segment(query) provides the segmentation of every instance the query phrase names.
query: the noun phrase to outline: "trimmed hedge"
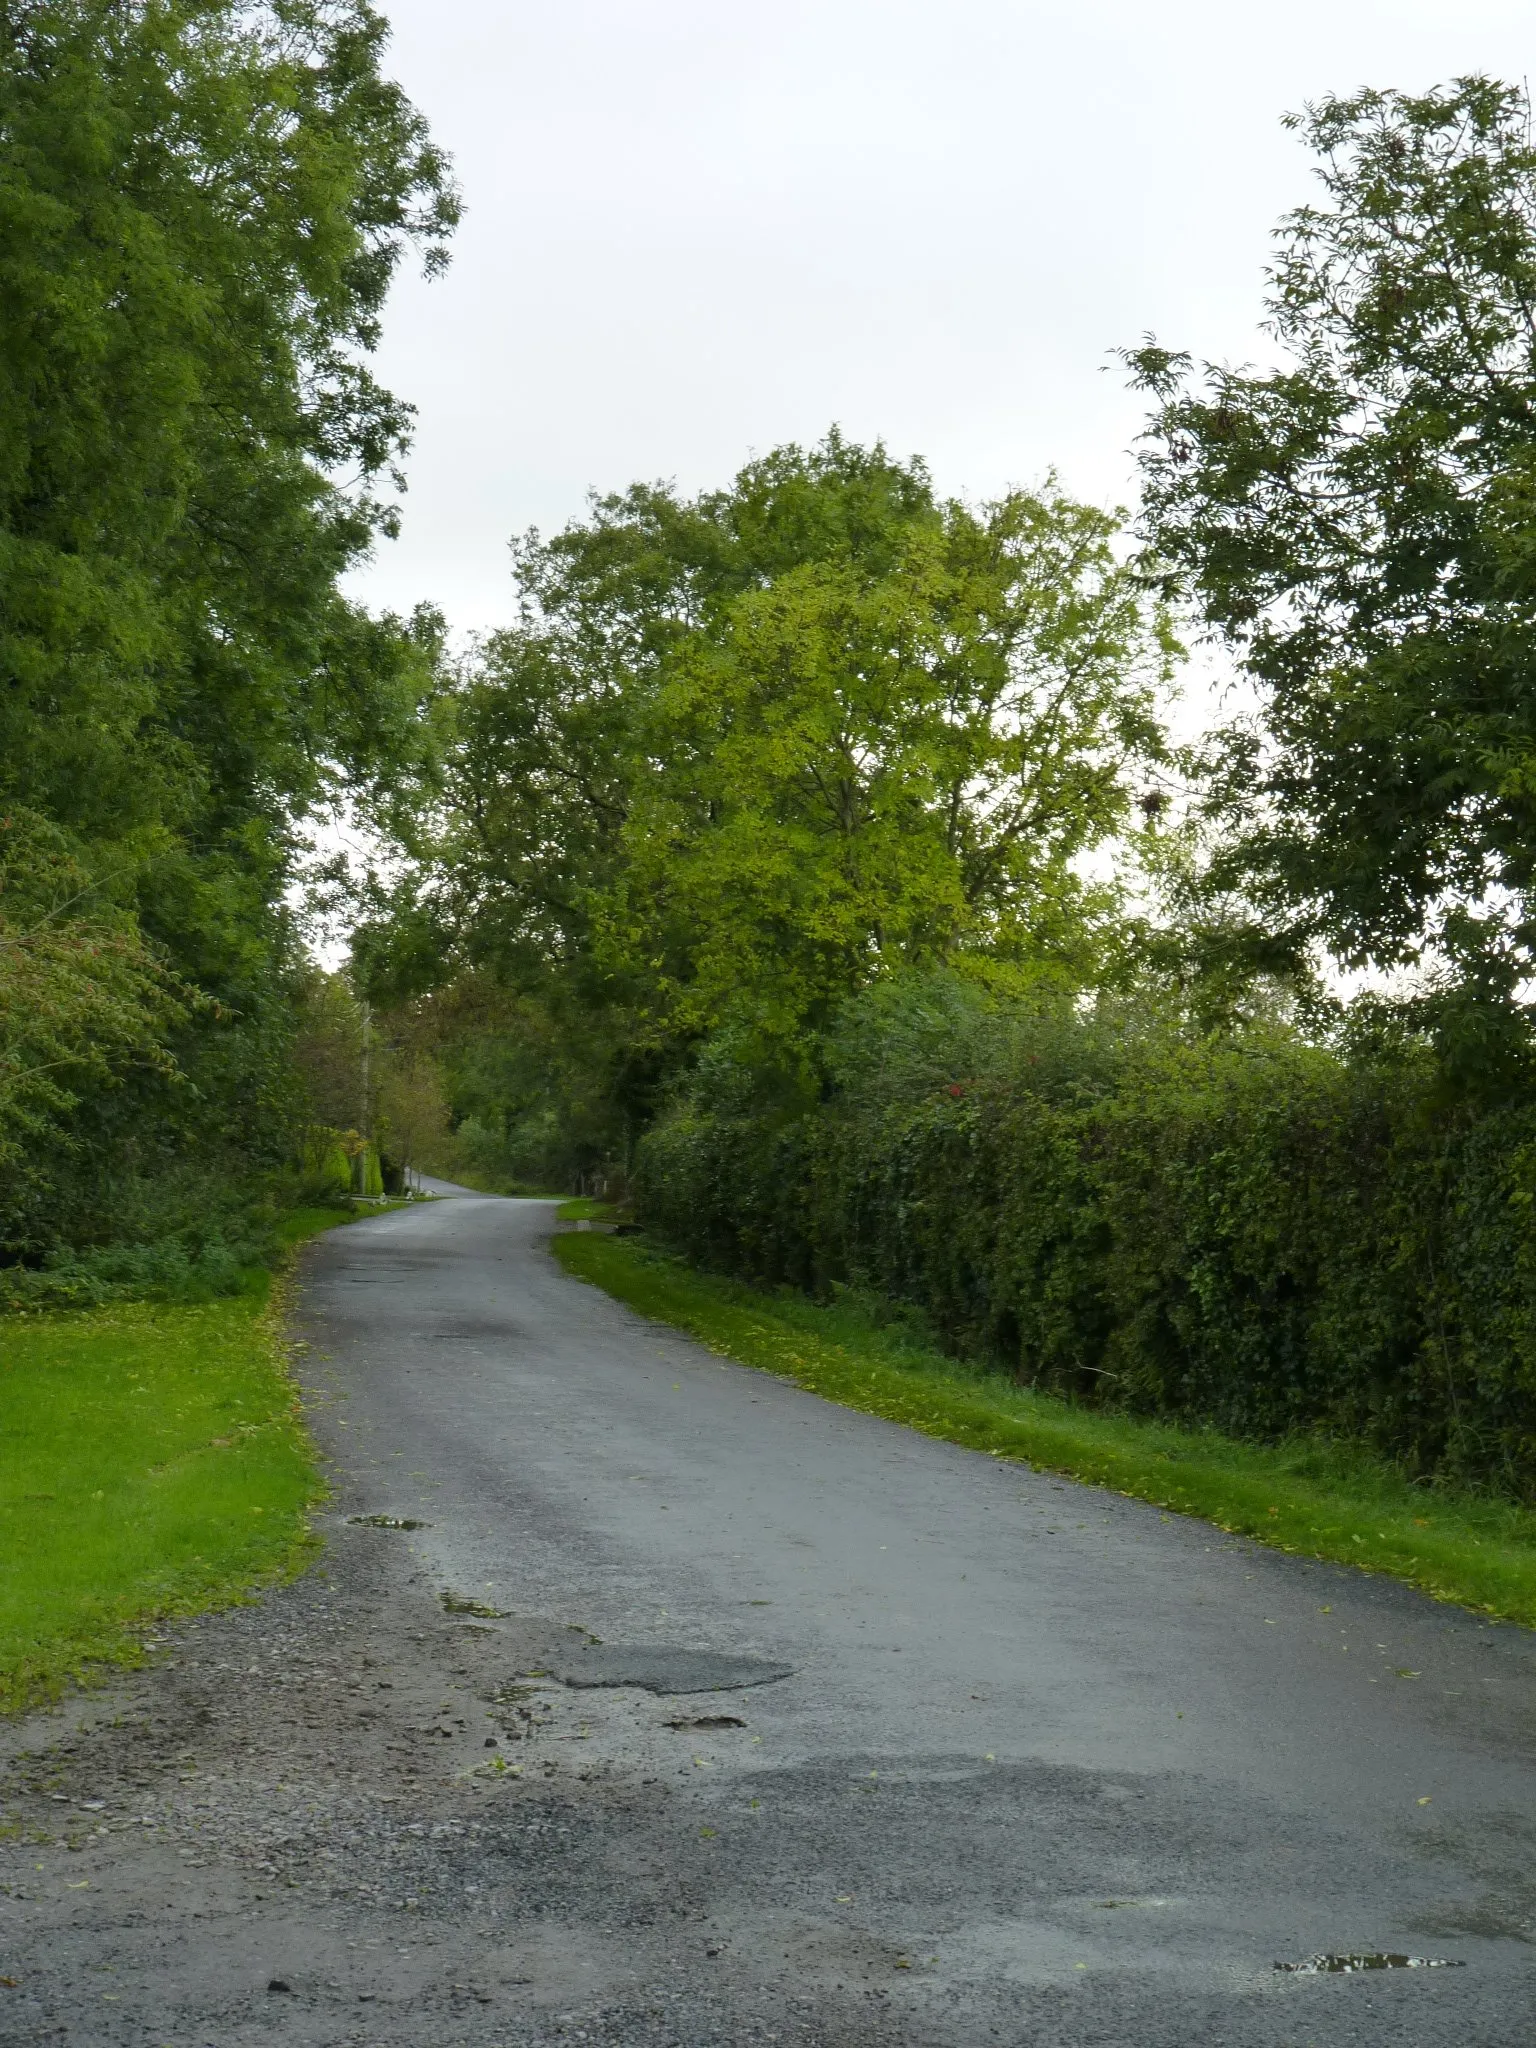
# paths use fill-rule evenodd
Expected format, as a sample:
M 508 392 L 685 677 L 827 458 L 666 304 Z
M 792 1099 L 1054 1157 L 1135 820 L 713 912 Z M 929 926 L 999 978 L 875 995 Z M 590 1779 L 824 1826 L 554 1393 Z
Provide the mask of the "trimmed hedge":
M 1437 1109 L 1431 1075 L 1413 1061 L 1357 1063 L 1280 1035 L 1213 1044 L 1059 1017 L 1015 1021 L 989 1072 L 958 1070 L 977 1050 L 961 1030 L 947 1077 L 930 1049 L 924 1073 L 894 1055 L 882 1081 L 879 1020 L 826 1102 L 798 1110 L 754 1101 L 751 1078 L 717 1058 L 642 1143 L 635 1188 L 641 1218 L 701 1264 L 824 1296 L 840 1284 L 869 1289 L 921 1311 L 945 1346 L 1087 1403 L 1199 1423 L 1263 1441 L 1315 1429 L 1363 1440 L 1413 1471 L 1536 1498 L 1536 1105 L 1476 1113 Z

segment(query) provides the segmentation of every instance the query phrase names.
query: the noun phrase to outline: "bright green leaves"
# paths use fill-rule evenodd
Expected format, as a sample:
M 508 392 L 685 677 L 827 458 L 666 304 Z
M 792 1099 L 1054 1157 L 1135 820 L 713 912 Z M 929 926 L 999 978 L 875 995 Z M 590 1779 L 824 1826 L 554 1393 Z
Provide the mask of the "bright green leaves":
M 74 1106 L 83 1088 L 109 1081 L 131 1063 L 175 1071 L 164 1041 L 170 1027 L 186 1018 L 188 995 L 145 946 L 132 918 L 101 899 L 58 833 L 37 819 L 14 812 L 0 821 L 0 1168 L 14 1177 L 28 1140 L 57 1139 L 56 1120 Z
M 637 786 L 623 835 L 627 861 L 603 924 L 602 940 L 622 972 L 659 962 L 646 976 L 648 1001 L 671 1028 L 708 1029 L 746 1000 L 770 1029 L 792 1031 L 848 990 L 908 954 L 945 950 L 968 924 L 962 873 L 949 844 L 944 799 L 955 774 L 938 665 L 942 649 L 935 599 L 942 572 L 933 535 L 921 533 L 890 576 L 868 581 L 851 562 L 804 563 L 730 603 L 714 633 L 692 636 L 669 664 L 647 723 L 658 771 Z
M 0 45 L 0 490 L 0 787 L 94 842 L 121 843 L 152 824 L 209 832 L 314 799 L 338 766 L 366 767 L 370 734 L 418 682 L 400 634 L 371 636 L 337 591 L 337 579 L 390 516 L 369 489 L 405 445 L 410 411 L 373 383 L 364 365 L 388 282 L 409 238 L 438 253 L 457 203 L 419 116 L 377 70 L 384 25 L 359 0 L 166 0 L 128 9 L 97 0 L 45 0 Z
M 1067 902 L 1086 920 L 1093 900 L 1072 863 L 1121 824 L 1128 798 L 1126 767 L 1160 751 L 1154 704 L 1173 649 L 1111 552 L 1112 523 L 1052 492 L 1036 499 L 1019 494 L 979 515 L 951 505 L 912 525 L 878 574 L 848 556 L 800 564 L 730 600 L 710 630 L 689 636 L 666 665 L 647 725 L 657 772 L 638 788 L 624 831 L 628 861 L 619 896 L 632 949 L 660 962 L 651 996 L 685 1030 L 707 1030 L 751 1005 L 761 1026 L 789 1034 L 823 1022 L 846 995 L 879 975 L 972 951 L 1025 959 L 1053 949 Z
M 1082 860 L 1121 828 L 1137 776 L 1163 750 L 1156 703 L 1178 653 L 1161 611 L 1116 553 L 1114 521 L 1049 487 L 978 510 L 935 501 L 925 474 L 833 437 L 816 450 L 783 449 L 741 473 L 733 490 L 685 503 L 652 488 L 597 503 L 593 519 L 520 556 L 530 610 L 523 630 L 495 638 L 461 692 L 441 836 L 422 866 L 396 945 L 430 904 L 457 957 L 491 963 L 531 987 L 554 972 L 580 983 L 586 1002 L 624 1011 L 634 1044 L 660 1050 L 732 1024 L 780 1045 L 821 1027 L 847 995 L 887 973 L 961 956 L 1093 972 L 1113 923 L 1114 889 L 1085 880 Z

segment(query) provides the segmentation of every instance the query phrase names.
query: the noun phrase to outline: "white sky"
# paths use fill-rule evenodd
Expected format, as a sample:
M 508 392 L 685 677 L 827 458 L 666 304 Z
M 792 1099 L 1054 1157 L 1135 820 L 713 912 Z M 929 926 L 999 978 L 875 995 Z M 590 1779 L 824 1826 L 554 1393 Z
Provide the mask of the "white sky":
M 550 530 L 581 511 L 587 489 L 667 476 L 689 490 L 726 481 L 751 451 L 819 438 L 829 424 L 929 459 L 941 489 L 983 497 L 1056 467 L 1069 489 L 1107 504 L 1125 500 L 1141 408 L 1106 355 L 1152 329 L 1166 344 L 1241 360 L 1267 353 L 1255 324 L 1271 226 L 1309 191 L 1308 157 L 1278 118 L 1308 98 L 1365 84 L 1416 89 L 1474 69 L 1522 79 L 1536 44 L 1531 0 L 1289 0 L 1285 6 L 1158 0 L 530 0 L 382 0 L 395 25 L 390 65 L 454 156 L 469 210 L 446 278 L 398 283 L 378 364 L 386 382 L 420 408 L 403 535 L 353 582 L 378 607 L 437 601 L 457 629 L 486 628 L 511 614 L 507 537 L 532 523 Z

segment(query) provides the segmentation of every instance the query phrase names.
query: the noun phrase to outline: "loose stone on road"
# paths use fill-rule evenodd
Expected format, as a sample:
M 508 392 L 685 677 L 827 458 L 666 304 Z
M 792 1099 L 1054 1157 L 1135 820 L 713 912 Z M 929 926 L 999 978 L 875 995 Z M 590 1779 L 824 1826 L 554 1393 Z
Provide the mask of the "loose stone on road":
M 334 1231 L 305 1254 L 303 1316 L 315 1427 L 334 1464 L 322 1565 L 259 1604 L 180 1630 L 162 1665 L 5 1733 L 0 1823 L 0 2043 L 238 2048 L 256 2042 L 414 2048 L 619 2044 L 1085 2048 L 1530 2047 L 1536 1902 L 1536 1640 L 1380 1581 L 1269 1552 L 1198 1523 L 929 1440 L 724 1361 L 564 1276 L 546 1253 L 552 1205 L 459 1195 Z

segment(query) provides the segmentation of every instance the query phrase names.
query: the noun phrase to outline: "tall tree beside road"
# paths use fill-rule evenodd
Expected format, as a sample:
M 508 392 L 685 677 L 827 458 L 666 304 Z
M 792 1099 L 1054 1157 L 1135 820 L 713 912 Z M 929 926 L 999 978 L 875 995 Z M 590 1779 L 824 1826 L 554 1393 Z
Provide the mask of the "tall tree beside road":
M 1054 970 L 1091 982 L 1114 942 L 1116 892 L 1087 881 L 1080 860 L 1125 824 L 1136 778 L 1163 750 L 1156 703 L 1174 651 L 1155 607 L 1115 555 L 1112 519 L 1053 490 L 1015 494 L 978 512 L 943 504 L 891 540 L 886 561 L 841 554 L 803 561 L 733 598 L 711 628 L 679 643 L 644 723 L 655 771 L 638 782 L 623 834 L 626 862 L 600 913 L 600 953 L 637 987 L 658 1029 L 704 1032 L 738 1019 L 785 1043 L 825 1024 L 850 993 L 894 971 L 964 959 L 991 976 Z
M 1128 355 L 1136 378 L 1157 400 L 1143 461 L 1147 538 L 1260 689 L 1259 715 L 1216 749 L 1212 806 L 1231 834 L 1209 879 L 1247 897 L 1249 952 L 1279 964 L 1322 946 L 1349 966 L 1429 968 L 1417 1013 L 1435 1028 L 1452 1067 L 1500 1074 L 1528 1036 L 1519 990 L 1536 968 L 1536 219 L 1536 151 L 1524 92 L 1476 76 L 1421 96 L 1375 91 L 1323 101 L 1292 122 L 1319 155 L 1324 199 L 1283 222 L 1267 300 L 1270 329 L 1290 358 L 1273 372 L 1204 366 L 1151 342 Z
M 438 832 L 378 948 L 400 966 L 490 965 L 519 987 L 560 985 L 591 1007 L 622 1011 L 630 1045 L 665 1050 L 730 1025 L 784 1046 L 822 1025 L 842 999 L 883 974 L 937 960 L 966 959 L 979 974 L 1098 973 L 1114 941 L 1113 888 L 1086 879 L 1082 859 L 1124 824 L 1139 775 L 1164 751 L 1156 704 L 1177 652 L 1164 613 L 1116 552 L 1114 520 L 1048 486 L 977 510 L 936 500 L 924 470 L 832 437 L 815 450 L 784 448 L 745 469 L 730 489 L 689 501 L 650 486 L 595 503 L 591 520 L 521 551 L 525 609 L 519 629 L 492 638 L 459 692 Z
M 243 1020 L 271 1052 L 279 1046 L 284 889 L 294 820 L 345 783 L 364 789 L 405 754 L 436 651 L 437 622 L 371 619 L 342 596 L 338 579 L 394 521 L 385 486 L 408 437 L 410 413 L 367 370 L 388 282 L 409 246 L 436 268 L 458 209 L 446 166 L 415 110 L 380 71 L 384 23 L 360 0 L 37 0 L 3 12 L 0 54 L 0 807 L 26 824 L 14 847 L 60 843 L 82 871 L 79 913 L 125 920 L 168 968 L 211 996 L 176 1046 L 184 1065 L 223 1037 L 202 1085 L 177 1097 L 183 1110 L 226 1089 L 213 1126 L 273 1100 L 227 1043 Z M 169 1096 L 136 1110 L 117 1092 L 105 1125 L 149 1116 L 132 1141 L 141 1160 L 165 1143 Z M 66 1094 L 91 1081 L 90 1069 L 63 1062 L 55 1079 Z M 36 1235 L 12 1218 L 0 1238 Z

